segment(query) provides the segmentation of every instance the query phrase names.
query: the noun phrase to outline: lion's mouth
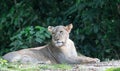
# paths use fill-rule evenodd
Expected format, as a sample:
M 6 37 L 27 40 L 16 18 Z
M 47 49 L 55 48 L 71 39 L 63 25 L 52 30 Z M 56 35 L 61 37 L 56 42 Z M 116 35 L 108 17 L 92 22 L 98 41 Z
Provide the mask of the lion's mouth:
M 56 46 L 60 47 L 61 46 L 65 43 L 63 42 L 58 42 L 57 40 L 56 45 Z
M 56 41 L 58 42 L 56 43 L 64 43 L 62 42 Z

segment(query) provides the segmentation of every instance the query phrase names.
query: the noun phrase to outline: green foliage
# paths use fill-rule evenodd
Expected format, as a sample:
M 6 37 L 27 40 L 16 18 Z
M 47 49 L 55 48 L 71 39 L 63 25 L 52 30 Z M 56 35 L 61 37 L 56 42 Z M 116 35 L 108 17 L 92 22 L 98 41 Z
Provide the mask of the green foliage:
M 3 66 L 4 66 L 8 65 L 7 60 L 5 60 L 1 58 L 0 59 L 0 67 Z
M 73 20 L 73 23 L 77 23 L 75 25 L 75 27 L 81 27 L 79 28 L 74 29 L 74 35 L 76 35 L 77 36 L 72 38 L 76 40 L 74 40 L 79 49 L 81 49 L 81 52 L 84 53 L 89 56 L 95 56 L 101 58 L 103 61 L 106 58 L 113 59 L 111 58 L 115 58 L 119 59 L 120 55 L 119 57 L 118 53 L 120 50 L 119 51 L 120 33 L 119 35 L 120 26 L 118 24 L 120 20 L 119 19 L 119 15 L 117 7 L 118 1 L 110 0 L 88 0 L 83 0 L 85 1 L 80 0 L 79 4 L 76 5 L 79 5 L 75 8 L 78 8 L 74 13 L 76 12 L 77 13 L 75 17 L 77 19 Z
M 35 64 L 34 65 L 32 64 L 28 64 L 14 63 L 9 63 L 5 60 L 1 58 L 0 59 L 0 70 L 3 71 L 39 71 L 52 70 L 54 71 L 59 70 L 63 70 L 61 71 L 65 70 L 69 70 L 73 68 L 69 65 L 65 64 L 55 64 L 51 65 L 47 64 L 49 65 L 43 64 L 37 64 L 39 65 Z
M 37 23 L 37 19 L 38 19 L 34 12 L 33 11 L 33 10 L 29 4 L 27 3 L 26 5 L 25 2 L 22 1 L 18 3 L 17 4 L 15 0 L 13 1 L 6 1 L 2 0 L 0 6 L 1 11 L 0 14 L 1 15 L 0 18 L 0 40 L 1 38 L 0 43 L 3 45 L 0 45 L 0 52 L 1 50 L 0 55 L 1 55 L 11 50 L 8 50 L 12 47 L 8 46 L 13 42 L 9 39 L 12 37 L 17 33 L 15 32 L 22 30 L 24 27 L 29 26 L 33 24 Z
M 10 38 L 12 42 L 10 45 L 11 47 L 12 45 L 11 51 L 18 50 L 19 49 L 31 47 L 40 46 L 39 44 L 44 42 L 45 43 L 44 41 L 49 38 L 50 38 L 50 35 L 46 28 L 45 28 L 38 26 L 34 26 L 36 27 L 30 26 L 32 27 L 27 27 L 22 30 L 18 32 L 17 33 L 17 34 Z
M 119 56 L 120 48 L 120 24 L 119 26 L 120 18 L 120 0 L 31 0 L 33 1 L 27 0 L 15 0 L 11 1 L 7 0 L 1 0 L 0 5 L 0 43 L 3 45 L 0 45 L 0 55 L 2 55 L 10 51 L 10 49 L 13 51 L 18 49 L 31 47 L 43 45 L 47 38 L 49 38 L 49 35 L 47 31 L 43 29 L 41 30 L 40 29 L 41 28 L 46 27 L 50 25 L 66 25 L 72 22 L 74 27 L 70 35 L 70 37 L 75 43 L 75 45 L 80 52 L 88 56 L 97 57 L 101 59 L 101 60 L 110 59 L 119 59 L 120 55 Z M 42 31 L 42 30 L 46 33 L 41 33 Z M 43 27 L 37 27 L 38 25 Z
M 105 71 L 120 71 L 120 68 L 110 68 Z

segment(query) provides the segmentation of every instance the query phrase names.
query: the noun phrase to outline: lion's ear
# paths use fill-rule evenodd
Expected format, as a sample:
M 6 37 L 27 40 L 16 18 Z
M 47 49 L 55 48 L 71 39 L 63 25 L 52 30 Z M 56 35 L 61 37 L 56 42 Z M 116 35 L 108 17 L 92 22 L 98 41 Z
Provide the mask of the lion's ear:
M 70 24 L 65 27 L 68 32 L 70 33 L 72 28 L 73 28 L 72 22 L 71 24 Z
M 51 32 L 53 31 L 54 27 L 52 26 L 48 26 L 48 31 Z

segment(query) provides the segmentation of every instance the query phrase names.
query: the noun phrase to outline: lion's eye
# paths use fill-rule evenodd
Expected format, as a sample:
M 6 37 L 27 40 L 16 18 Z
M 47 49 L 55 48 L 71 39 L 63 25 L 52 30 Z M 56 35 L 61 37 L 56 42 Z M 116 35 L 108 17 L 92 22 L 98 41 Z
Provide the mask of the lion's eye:
M 55 34 L 53 31 L 52 34 Z
M 63 31 L 60 31 L 61 34 Z

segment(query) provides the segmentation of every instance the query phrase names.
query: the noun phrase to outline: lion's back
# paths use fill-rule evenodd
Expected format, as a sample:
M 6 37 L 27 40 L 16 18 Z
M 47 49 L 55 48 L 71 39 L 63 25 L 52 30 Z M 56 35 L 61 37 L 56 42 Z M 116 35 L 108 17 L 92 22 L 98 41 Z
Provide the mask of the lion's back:
M 48 51 L 45 50 L 47 49 L 43 49 L 37 50 L 36 48 L 34 49 L 23 49 L 18 51 L 10 52 L 4 55 L 3 57 L 4 59 L 9 61 L 10 62 L 15 62 L 28 63 L 42 63 L 48 61 L 49 62 L 50 55 L 49 55 Z

